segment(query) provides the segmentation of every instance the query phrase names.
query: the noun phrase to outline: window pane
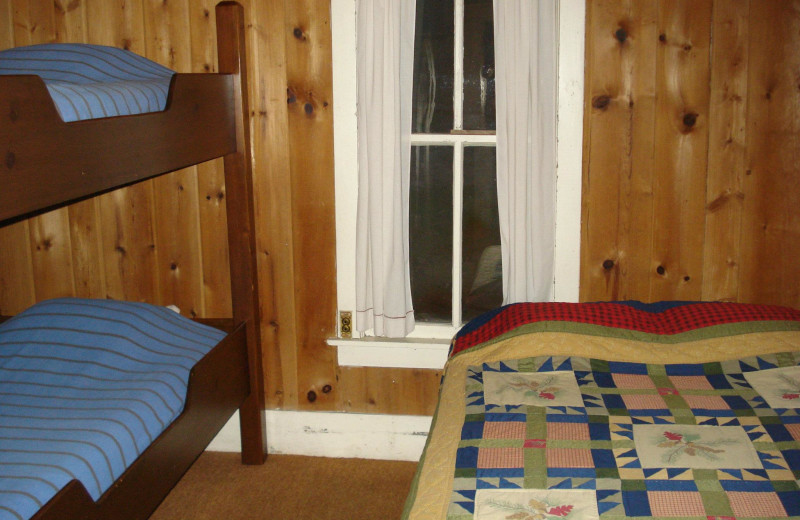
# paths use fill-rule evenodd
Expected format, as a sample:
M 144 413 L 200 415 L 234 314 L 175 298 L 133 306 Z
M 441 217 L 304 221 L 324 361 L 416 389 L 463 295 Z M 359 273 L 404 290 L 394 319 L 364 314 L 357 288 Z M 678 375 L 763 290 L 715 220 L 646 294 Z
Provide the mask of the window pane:
M 470 130 L 495 130 L 494 44 L 492 0 L 465 0 L 464 13 L 464 71 L 463 128 Z
M 410 203 L 409 220 L 411 288 L 416 320 L 423 322 L 452 322 L 452 252 L 453 244 L 452 229 L 453 209 L 452 205 L 453 187 L 453 148 L 444 146 L 413 146 L 411 158 Z
M 465 147 L 464 152 L 463 232 L 462 320 L 466 321 L 502 304 L 502 273 L 496 180 L 496 152 L 494 147 Z
M 453 0 L 417 0 L 417 17 L 415 35 L 415 49 L 412 132 L 417 133 L 449 133 L 453 126 L 453 92 L 454 4 Z

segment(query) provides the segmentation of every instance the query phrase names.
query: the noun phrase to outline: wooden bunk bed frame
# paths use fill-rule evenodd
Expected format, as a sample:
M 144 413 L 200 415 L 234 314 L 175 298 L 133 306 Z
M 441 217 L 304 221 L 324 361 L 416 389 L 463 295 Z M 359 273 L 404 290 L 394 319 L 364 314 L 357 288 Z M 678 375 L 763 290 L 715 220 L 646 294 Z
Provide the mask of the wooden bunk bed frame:
M 200 320 L 229 332 L 222 342 L 194 367 L 190 377 L 184 411 L 95 503 L 81 483 L 74 479 L 37 513 L 35 520 L 64 519 L 148 518 L 235 411 L 240 409 L 242 458 L 244 464 L 262 464 L 266 457 L 266 437 L 259 325 L 259 311 L 250 149 L 243 8 L 234 2 L 221 2 L 216 9 L 219 74 L 175 74 L 165 112 L 63 123 L 42 80 L 35 76 L 0 76 L 0 142 L 2 155 L 0 202 L 0 225 L 207 160 L 223 156 L 227 204 L 227 218 L 233 318 L 229 320 Z

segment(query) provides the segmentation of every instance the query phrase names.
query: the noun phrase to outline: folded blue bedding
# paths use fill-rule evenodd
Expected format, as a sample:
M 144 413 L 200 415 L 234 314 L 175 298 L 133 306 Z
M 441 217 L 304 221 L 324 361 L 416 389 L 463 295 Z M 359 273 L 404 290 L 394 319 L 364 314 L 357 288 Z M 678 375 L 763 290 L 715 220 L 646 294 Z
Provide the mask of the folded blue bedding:
M 138 456 L 183 410 L 190 369 L 225 336 L 223 332 L 194 322 L 166 308 L 140 303 L 67 298 L 41 302 L 0 325 L 0 519 L 28 519 L 72 479 L 79 479 L 94 499 L 98 498 Z
M 175 72 L 152 61 L 126 50 L 105 46 L 85 44 L 43 44 L 15 48 L 0 51 L 0 75 L 24 74 L 40 76 L 44 81 L 64 122 L 88 119 L 160 111 L 165 108 L 171 79 Z

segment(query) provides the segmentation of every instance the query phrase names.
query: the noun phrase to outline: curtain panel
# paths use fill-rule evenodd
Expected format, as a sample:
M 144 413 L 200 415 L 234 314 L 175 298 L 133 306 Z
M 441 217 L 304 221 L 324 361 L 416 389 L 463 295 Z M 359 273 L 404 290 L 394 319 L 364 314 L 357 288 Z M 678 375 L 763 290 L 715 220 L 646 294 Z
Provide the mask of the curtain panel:
M 557 30 L 556 0 L 494 0 L 494 13 L 498 204 L 501 241 L 504 304 L 528 301 L 548 301 L 553 298 L 554 278 L 556 152 Z
M 408 213 L 409 207 L 411 107 L 416 0 L 357 0 L 357 91 L 358 158 L 359 178 L 356 238 L 356 330 L 364 332 L 373 328 L 375 336 L 404 337 L 415 328 L 410 286 Z

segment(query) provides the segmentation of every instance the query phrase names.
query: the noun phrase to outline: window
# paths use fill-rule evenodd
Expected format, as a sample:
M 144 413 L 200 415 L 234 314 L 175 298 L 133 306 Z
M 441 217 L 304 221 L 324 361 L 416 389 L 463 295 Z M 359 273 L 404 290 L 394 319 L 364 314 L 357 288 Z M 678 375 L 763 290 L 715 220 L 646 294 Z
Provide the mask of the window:
M 583 109 L 585 4 L 584 0 L 558 0 L 559 11 L 558 170 L 557 190 L 559 194 L 557 201 L 556 256 L 556 299 L 560 301 L 577 301 L 579 277 L 581 162 Z M 333 64 L 334 155 L 335 164 L 337 277 L 338 307 L 340 311 L 355 311 L 355 236 L 358 183 L 357 159 L 356 0 L 331 0 Z M 416 328 L 409 338 L 387 341 L 374 341 L 370 338 L 332 339 L 330 343 L 338 346 L 339 363 L 344 366 L 381 366 L 427 368 L 442 367 L 454 326 L 443 323 L 430 325 L 418 320 Z M 463 147 L 465 151 L 493 152 L 494 136 L 476 134 L 474 130 L 471 139 L 488 142 L 489 148 L 475 148 L 475 144 Z M 440 142 L 430 147 L 457 149 L 450 141 L 458 136 L 446 130 L 436 130 Z M 439 96 L 436 101 L 446 102 L 446 98 Z M 465 15 L 471 4 L 466 0 Z M 452 260 L 447 267 L 452 270 Z
M 502 303 L 502 280 L 495 168 L 494 65 L 494 45 L 492 15 L 492 0 L 417 0 L 412 127 L 410 226 L 411 287 L 417 324 L 445 324 L 454 327 Z

